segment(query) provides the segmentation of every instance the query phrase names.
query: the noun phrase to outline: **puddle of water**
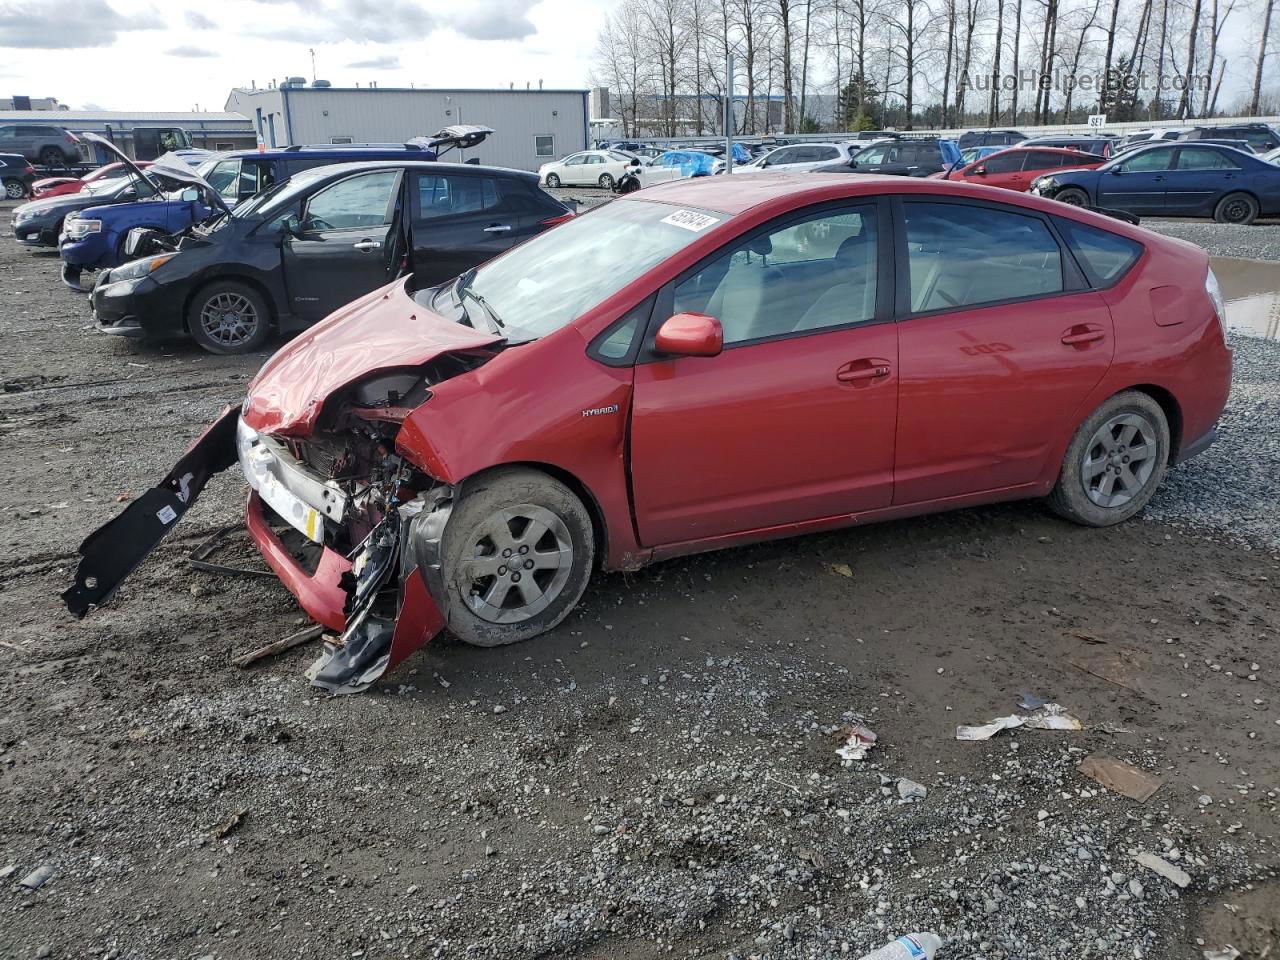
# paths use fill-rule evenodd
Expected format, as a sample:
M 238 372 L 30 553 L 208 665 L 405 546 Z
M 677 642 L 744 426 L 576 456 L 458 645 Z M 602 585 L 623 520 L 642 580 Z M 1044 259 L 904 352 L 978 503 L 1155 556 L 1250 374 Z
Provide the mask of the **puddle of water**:
M 1226 325 L 1231 331 L 1272 340 L 1280 340 L 1280 263 L 1221 257 L 1213 257 L 1210 264 L 1219 282 L 1226 305 Z

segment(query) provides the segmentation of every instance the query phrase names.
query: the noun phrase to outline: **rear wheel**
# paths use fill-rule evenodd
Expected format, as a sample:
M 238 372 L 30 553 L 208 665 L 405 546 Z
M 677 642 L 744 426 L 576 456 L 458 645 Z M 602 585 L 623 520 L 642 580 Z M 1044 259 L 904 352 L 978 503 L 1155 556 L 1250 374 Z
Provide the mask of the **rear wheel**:
M 1048 500 L 1050 507 L 1061 516 L 1087 526 L 1102 527 L 1122 522 L 1142 510 L 1154 494 L 1165 473 L 1170 449 L 1170 433 L 1167 419 L 1160 405 L 1149 395 L 1136 391 L 1126 391 L 1109 398 L 1079 427 L 1068 448 L 1057 483 Z
M 513 467 L 496 470 L 468 482 L 447 523 L 442 542 L 442 567 L 448 602 L 446 614 L 450 630 L 462 641 L 478 646 L 491 647 L 518 642 L 550 630 L 570 612 L 586 588 L 594 557 L 594 536 L 590 518 L 580 499 L 563 483 L 537 470 Z
M 1082 189 L 1069 187 L 1061 190 L 1054 195 L 1054 199 L 1058 200 L 1064 203 L 1077 206 L 1085 206 L 1089 205 L 1089 200 L 1087 195 Z
M 60 167 L 66 165 L 66 158 L 62 151 L 56 147 L 47 147 L 40 152 L 39 157 L 41 164 L 51 167 Z
M 22 181 L 13 178 L 4 180 L 4 192 L 6 199 L 15 200 L 24 198 L 27 192 L 25 186 Z
M 1259 205 L 1256 199 L 1248 194 L 1238 192 L 1226 195 L 1217 205 L 1214 212 L 1214 220 L 1221 223 L 1233 223 L 1245 225 L 1251 224 L 1259 214 Z
M 561 183 L 560 178 L 555 174 L 548 174 L 545 179 L 546 186 L 553 189 L 560 187 Z
M 259 348 L 269 336 L 269 314 L 267 304 L 257 290 L 239 281 L 216 281 L 202 288 L 192 300 L 187 315 L 188 328 L 196 341 L 205 349 L 213 353 L 228 355 L 248 353 Z
M 598 185 L 603 189 L 612 190 L 614 183 L 613 177 L 609 174 L 605 173 L 600 176 L 598 180 Z

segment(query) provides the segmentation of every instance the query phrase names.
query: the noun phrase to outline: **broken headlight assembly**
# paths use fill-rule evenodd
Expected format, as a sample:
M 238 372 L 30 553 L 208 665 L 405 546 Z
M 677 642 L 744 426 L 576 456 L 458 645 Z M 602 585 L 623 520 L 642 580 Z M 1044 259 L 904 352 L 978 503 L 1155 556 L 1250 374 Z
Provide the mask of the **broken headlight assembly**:
M 111 270 L 111 282 L 116 282 L 142 279 L 148 276 L 174 258 L 177 254 L 165 254 L 136 260 Z

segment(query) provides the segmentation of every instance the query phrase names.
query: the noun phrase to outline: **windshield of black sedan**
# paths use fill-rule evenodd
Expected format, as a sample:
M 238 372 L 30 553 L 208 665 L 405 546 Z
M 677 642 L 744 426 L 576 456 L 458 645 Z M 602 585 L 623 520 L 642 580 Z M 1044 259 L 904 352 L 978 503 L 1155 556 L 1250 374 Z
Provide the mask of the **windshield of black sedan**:
M 481 299 L 469 298 L 459 306 L 469 313 L 481 307 L 499 319 L 503 334 L 513 343 L 542 337 L 564 326 L 705 234 L 730 219 L 730 214 L 637 200 L 615 201 L 540 234 L 501 257 L 481 267 L 470 278 L 466 288 Z M 424 306 L 433 307 L 433 291 L 421 291 L 416 295 Z

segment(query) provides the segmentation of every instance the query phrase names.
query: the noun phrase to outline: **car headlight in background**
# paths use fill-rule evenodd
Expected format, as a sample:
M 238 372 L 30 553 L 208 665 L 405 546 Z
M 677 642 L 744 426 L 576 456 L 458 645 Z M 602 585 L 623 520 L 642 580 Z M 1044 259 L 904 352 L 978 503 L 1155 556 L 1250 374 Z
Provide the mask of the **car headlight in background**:
M 95 219 L 87 219 L 77 218 L 73 219 L 69 216 L 64 222 L 64 228 L 68 236 L 72 239 L 80 239 L 93 233 L 99 233 L 102 228 L 102 221 Z
M 116 268 L 111 271 L 111 282 L 134 280 L 140 279 L 147 276 L 177 256 L 175 252 L 140 259 Z

